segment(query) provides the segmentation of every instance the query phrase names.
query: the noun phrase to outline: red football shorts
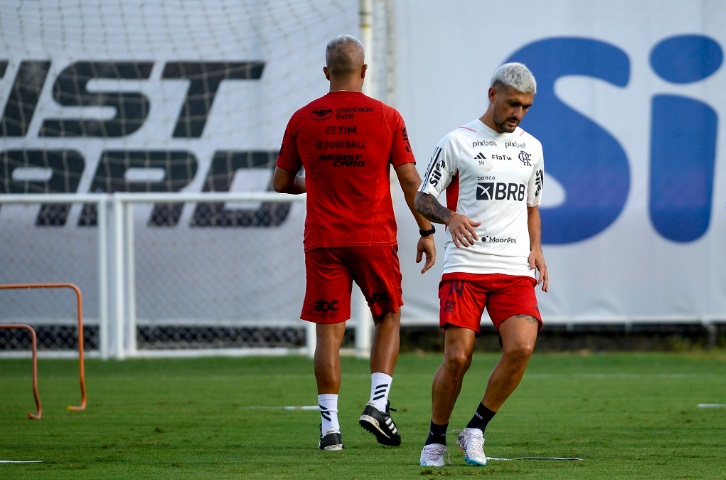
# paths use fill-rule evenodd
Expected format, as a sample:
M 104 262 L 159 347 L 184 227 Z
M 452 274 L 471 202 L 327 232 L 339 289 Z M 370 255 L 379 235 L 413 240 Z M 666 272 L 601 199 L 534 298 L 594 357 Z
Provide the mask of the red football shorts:
M 374 317 L 391 312 L 397 312 L 403 304 L 401 283 L 402 279 L 397 251 L 397 246 L 342 247 L 313 249 L 305 253 L 306 275 L 306 291 L 300 319 L 323 324 L 339 323 L 350 319 L 352 284 L 353 280 L 360 288 Z
M 537 319 L 541 330 L 542 323 L 535 292 L 536 281 L 533 277 L 496 274 L 449 273 L 443 275 L 439 287 L 440 311 L 440 326 L 444 328 L 448 325 L 452 325 L 467 328 L 479 333 L 481 320 L 485 307 L 497 331 L 503 321 L 515 315 L 522 314 L 530 315 Z

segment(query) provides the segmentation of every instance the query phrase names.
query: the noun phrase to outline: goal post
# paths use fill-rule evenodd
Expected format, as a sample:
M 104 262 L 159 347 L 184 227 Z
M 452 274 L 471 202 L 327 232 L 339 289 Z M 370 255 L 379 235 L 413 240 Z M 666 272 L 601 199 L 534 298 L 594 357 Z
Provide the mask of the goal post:
M 112 225 L 110 235 L 114 250 L 111 279 L 113 344 L 110 349 L 118 359 L 128 356 L 180 356 L 222 354 L 232 355 L 309 353 L 310 331 L 298 317 L 304 288 L 304 262 L 302 248 L 303 214 L 305 197 L 284 195 L 271 192 L 247 193 L 210 192 L 206 193 L 117 193 L 112 196 Z M 200 220 L 200 214 L 219 216 L 229 211 L 232 205 L 238 213 L 245 212 L 262 224 L 241 229 L 215 229 L 199 228 L 199 224 L 216 223 L 219 219 Z M 172 229 L 149 227 L 155 206 L 180 207 L 180 222 Z M 273 216 L 294 210 L 298 212 L 281 225 L 271 228 L 263 226 L 272 220 L 256 212 L 267 211 Z

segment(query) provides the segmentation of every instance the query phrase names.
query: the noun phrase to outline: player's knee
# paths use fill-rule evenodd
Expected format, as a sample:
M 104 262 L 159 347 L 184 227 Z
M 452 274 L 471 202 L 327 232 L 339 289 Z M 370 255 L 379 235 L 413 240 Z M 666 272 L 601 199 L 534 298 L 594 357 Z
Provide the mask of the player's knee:
M 510 345 L 505 345 L 503 349 L 504 354 L 508 360 L 518 362 L 527 362 L 531 356 L 534 350 L 534 342 L 520 342 Z
M 378 315 L 373 315 L 373 322 L 375 327 L 383 326 L 391 328 L 400 328 L 400 310 L 394 312 L 388 312 Z
M 463 375 L 468 369 L 471 364 L 471 356 L 469 356 L 464 352 L 454 351 L 456 352 L 447 352 L 445 355 L 445 366 L 450 373 L 457 376 Z

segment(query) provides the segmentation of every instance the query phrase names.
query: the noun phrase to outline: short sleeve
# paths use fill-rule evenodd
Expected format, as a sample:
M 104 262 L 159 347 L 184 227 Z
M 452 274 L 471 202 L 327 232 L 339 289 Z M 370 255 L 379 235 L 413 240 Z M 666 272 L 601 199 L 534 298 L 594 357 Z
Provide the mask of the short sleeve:
M 302 166 L 302 162 L 298 150 L 295 137 L 295 116 L 293 116 L 288 123 L 285 131 L 276 163 L 276 166 L 291 171 L 298 171 Z
M 532 207 L 540 205 L 542 200 L 544 179 L 544 160 L 541 148 L 540 147 L 538 160 L 535 163 L 535 167 L 528 183 L 528 194 L 527 203 L 528 207 Z
M 415 163 L 415 159 L 409 140 L 405 122 L 403 118 L 397 110 L 393 109 L 392 134 L 393 138 L 391 150 L 391 157 L 390 162 L 395 167 L 407 163 Z
M 425 193 L 430 194 L 438 198 L 447 187 L 456 173 L 455 157 L 452 153 L 451 143 L 448 136 L 442 139 L 436 147 L 430 160 L 420 187 L 419 191 Z

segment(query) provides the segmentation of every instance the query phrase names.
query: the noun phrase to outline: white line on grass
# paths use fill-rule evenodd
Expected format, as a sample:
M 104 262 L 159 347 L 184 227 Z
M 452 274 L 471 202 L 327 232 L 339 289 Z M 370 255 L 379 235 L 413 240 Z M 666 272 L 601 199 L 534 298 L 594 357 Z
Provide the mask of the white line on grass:
M 582 461 L 582 458 L 572 457 L 528 457 L 506 458 L 488 457 L 488 460 L 497 461 L 507 461 L 530 460 L 543 460 L 566 461 Z
M 601 379 L 614 378 L 632 379 L 651 378 L 676 379 L 703 378 L 720 378 L 721 375 L 713 373 L 660 373 L 648 374 L 626 373 L 538 373 L 526 373 L 525 378 L 560 378 L 564 377 L 571 378 Z
M 698 404 L 698 408 L 726 408 L 726 404 Z
M 300 411 L 315 411 L 319 410 L 319 405 L 304 405 L 302 406 L 296 405 L 294 406 L 246 406 L 240 407 L 241 409 L 258 410 L 277 410 Z
M 28 460 L 24 461 L 16 460 L 0 460 L 0 463 L 42 463 L 42 461 L 38 460 Z

